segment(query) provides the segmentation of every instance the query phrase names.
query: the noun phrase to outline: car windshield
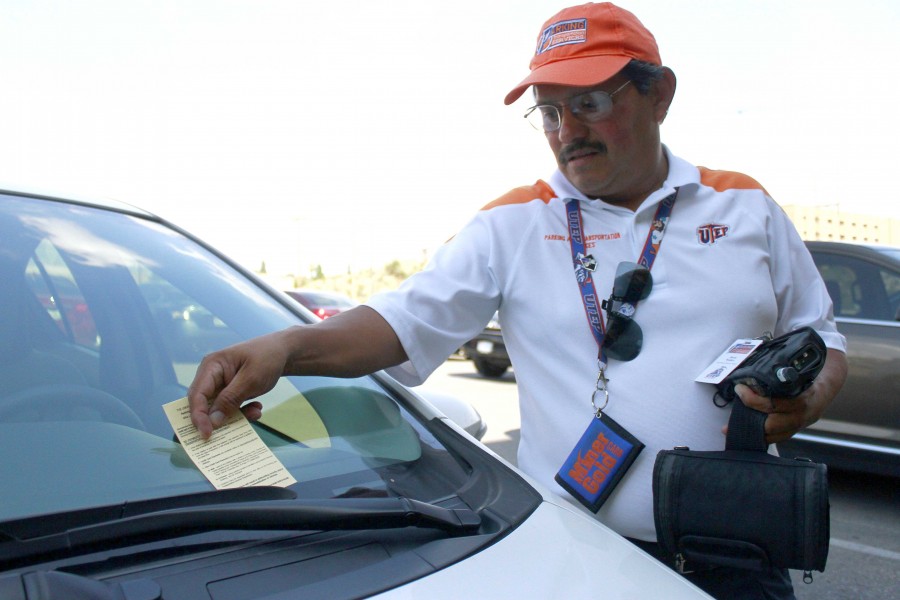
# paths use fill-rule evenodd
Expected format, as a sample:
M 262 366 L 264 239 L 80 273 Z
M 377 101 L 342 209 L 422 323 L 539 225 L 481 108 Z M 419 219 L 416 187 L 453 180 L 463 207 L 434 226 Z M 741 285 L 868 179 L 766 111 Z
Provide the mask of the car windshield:
M 266 290 L 208 248 L 163 223 L 142 216 L 84 205 L 0 194 L 0 380 L 0 446 L 5 457 L 0 470 L 4 490 L 0 521 L 213 490 L 176 441 L 161 405 L 183 397 L 203 355 L 224 346 L 303 322 L 300 311 L 286 298 Z M 285 377 L 263 399 L 265 416 L 253 427 L 298 482 L 290 487 L 301 499 L 360 496 L 403 496 L 427 502 L 450 497 L 466 481 L 467 472 L 429 431 L 432 426 L 413 417 L 390 382 L 376 378 Z

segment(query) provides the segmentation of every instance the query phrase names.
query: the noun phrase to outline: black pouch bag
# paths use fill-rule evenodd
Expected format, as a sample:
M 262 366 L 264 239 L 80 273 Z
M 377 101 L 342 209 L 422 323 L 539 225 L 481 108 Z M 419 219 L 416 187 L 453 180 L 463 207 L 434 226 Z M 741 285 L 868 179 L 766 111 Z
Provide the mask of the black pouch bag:
M 692 451 L 686 448 L 659 451 L 656 459 L 653 476 L 654 516 L 659 545 L 674 559 L 677 566 L 695 564 L 725 566 L 748 569 L 787 568 L 807 571 L 824 571 L 829 547 L 829 504 L 826 466 L 803 458 L 785 458 L 768 455 L 764 429 L 766 414 L 746 407 L 739 399 L 733 402 L 725 451 Z

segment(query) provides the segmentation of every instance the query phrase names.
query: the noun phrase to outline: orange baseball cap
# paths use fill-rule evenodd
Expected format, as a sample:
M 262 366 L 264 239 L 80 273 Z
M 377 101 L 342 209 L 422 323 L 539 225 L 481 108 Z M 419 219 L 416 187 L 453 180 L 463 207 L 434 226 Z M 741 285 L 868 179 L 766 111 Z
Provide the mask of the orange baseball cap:
M 603 82 L 618 73 L 632 58 L 658 65 L 662 64 L 655 38 L 632 13 L 608 2 L 600 3 L 590 3 L 564 9 L 549 19 L 543 26 L 538 36 L 535 54 L 530 63 L 531 73 L 505 97 L 505 104 L 509 105 L 518 99 L 529 86 L 539 84 L 565 85 L 583 87 Z

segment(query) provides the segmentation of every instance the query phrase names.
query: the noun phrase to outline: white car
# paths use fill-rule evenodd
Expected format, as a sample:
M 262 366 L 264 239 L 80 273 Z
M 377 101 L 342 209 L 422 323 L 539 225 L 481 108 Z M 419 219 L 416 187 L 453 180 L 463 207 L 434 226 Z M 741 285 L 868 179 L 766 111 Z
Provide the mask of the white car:
M 188 458 L 161 407 L 183 396 L 201 358 L 210 351 L 261 334 L 317 320 L 309 311 L 176 227 L 132 207 L 0 191 L 0 407 L 0 495 L 0 599 L 168 599 L 419 598 L 431 600 L 469 598 L 700 598 L 706 595 L 565 500 L 550 494 L 476 441 L 484 427 L 476 412 L 447 408 L 467 424 L 468 432 L 432 405 L 383 374 L 357 378 L 286 377 L 264 398 L 264 418 L 252 427 L 297 482 L 287 487 L 249 487 L 217 491 Z

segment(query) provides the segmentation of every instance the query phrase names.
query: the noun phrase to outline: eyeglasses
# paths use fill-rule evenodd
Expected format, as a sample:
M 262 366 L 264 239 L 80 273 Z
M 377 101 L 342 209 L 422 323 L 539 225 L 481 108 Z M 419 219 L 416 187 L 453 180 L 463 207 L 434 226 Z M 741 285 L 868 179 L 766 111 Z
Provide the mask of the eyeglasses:
M 628 80 L 612 93 L 599 90 L 584 93 L 573 96 L 564 101 L 566 107 L 575 118 L 584 123 L 593 123 L 603 120 L 611 114 L 613 107 L 613 97 L 632 81 Z M 548 104 L 540 104 L 532 107 L 527 110 L 524 117 L 535 129 L 547 133 L 555 131 L 561 127 L 562 115 L 562 109 L 556 105 Z
M 618 265 L 610 298 L 602 302 L 602 307 L 606 312 L 606 328 L 603 345 L 607 357 L 622 361 L 632 361 L 640 352 L 643 340 L 641 327 L 632 319 L 636 303 L 647 298 L 652 288 L 652 279 L 649 269 L 636 263 L 623 262 Z

